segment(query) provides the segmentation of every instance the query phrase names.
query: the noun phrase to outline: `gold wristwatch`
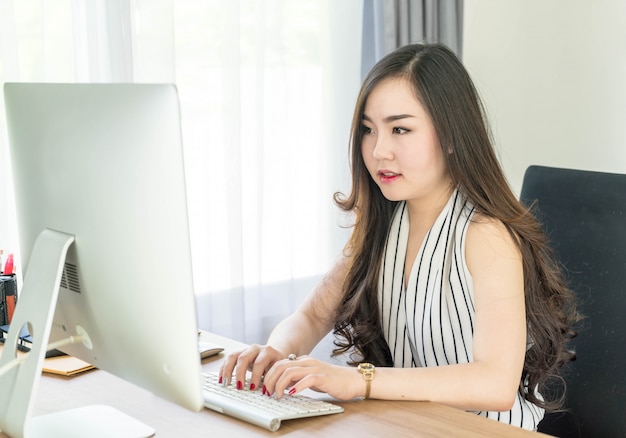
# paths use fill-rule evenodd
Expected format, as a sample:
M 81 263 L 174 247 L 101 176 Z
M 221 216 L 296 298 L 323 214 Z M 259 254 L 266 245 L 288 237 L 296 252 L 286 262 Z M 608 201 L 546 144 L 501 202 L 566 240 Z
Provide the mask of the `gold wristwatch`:
M 375 370 L 375 366 L 370 363 L 360 363 L 356 369 L 362 374 L 364 379 L 366 383 L 366 390 L 365 394 L 364 399 L 368 399 L 370 394 L 371 384 L 372 379 L 373 381 Z

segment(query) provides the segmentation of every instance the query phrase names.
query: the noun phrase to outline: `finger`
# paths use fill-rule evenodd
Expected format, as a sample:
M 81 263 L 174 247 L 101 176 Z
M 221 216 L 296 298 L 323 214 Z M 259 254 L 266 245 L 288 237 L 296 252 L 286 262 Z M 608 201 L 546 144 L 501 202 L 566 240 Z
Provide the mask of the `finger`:
M 219 383 L 226 385 L 230 383 L 233 372 L 238 358 L 242 351 L 237 351 L 227 355 L 222 364 L 219 371 Z
M 272 366 L 276 359 L 276 353 L 268 348 L 263 348 L 260 352 L 252 366 L 251 373 L 249 381 L 249 389 L 254 390 L 262 388 L 264 376 L 268 369 Z
M 274 376 L 276 380 L 272 381 L 274 390 L 278 398 L 282 398 L 285 392 L 292 395 L 310 387 L 314 384 L 315 380 L 311 380 L 316 376 L 320 369 L 320 362 L 306 355 L 285 361 L 281 361 L 279 369 L 277 366 L 277 373 L 280 369 L 280 375 L 276 374 Z
M 291 389 L 296 388 L 295 391 L 302 390 L 307 387 L 301 384 L 302 380 L 306 378 L 312 370 L 308 367 L 292 366 L 284 369 L 284 370 L 277 380 L 274 386 L 274 390 L 277 399 L 281 399 L 285 394 L 286 392 L 292 395 Z
M 283 373 L 285 369 L 288 365 L 290 361 L 286 359 L 282 359 L 274 362 L 271 366 L 266 372 L 264 376 L 264 384 L 266 388 L 269 395 L 273 394 L 274 388 L 275 383 L 279 376 Z
M 247 371 L 253 368 L 253 365 L 256 361 L 261 350 L 260 345 L 254 344 L 245 350 L 238 356 L 234 370 L 235 381 L 234 383 L 239 390 L 245 388 Z
M 296 382 L 293 383 L 288 389 L 287 394 L 291 396 L 295 395 L 306 389 L 314 389 L 315 386 L 318 380 L 319 375 L 315 374 L 306 374 Z
M 316 368 L 307 366 L 303 366 L 293 361 L 285 362 L 281 361 L 280 367 L 275 368 L 268 389 L 272 393 L 279 399 L 283 397 L 286 391 L 288 392 L 292 387 L 296 385 L 307 375 L 315 372 Z M 301 385 L 300 390 L 305 389 L 305 387 Z
M 267 390 L 267 395 L 271 395 L 275 392 L 282 396 L 282 392 L 285 388 L 283 387 L 279 390 L 274 389 L 278 380 L 288 369 L 292 369 L 292 367 L 300 367 L 305 366 L 311 363 L 309 356 L 303 356 L 295 358 L 291 358 L 289 357 L 275 362 L 266 373 L 264 379 L 264 384 Z

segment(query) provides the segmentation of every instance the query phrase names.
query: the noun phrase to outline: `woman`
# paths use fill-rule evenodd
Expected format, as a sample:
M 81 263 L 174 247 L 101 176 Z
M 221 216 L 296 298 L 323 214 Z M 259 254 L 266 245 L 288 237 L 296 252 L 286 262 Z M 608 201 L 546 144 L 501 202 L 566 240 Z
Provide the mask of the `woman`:
M 400 48 L 380 61 L 365 79 L 358 98 L 351 133 L 352 192 L 348 197 L 336 196 L 337 205 L 355 215 L 354 231 L 341 258 L 302 305 L 274 329 L 266 346 L 255 345 L 228 356 L 219 372 L 225 385 L 234 371 L 237 387 L 243 389 L 247 370 L 252 370 L 248 390 L 258 389 L 263 377 L 262 393 L 282 397 L 285 390 L 291 395 L 310 387 L 340 399 L 365 398 L 436 401 L 529 429 L 535 430 L 545 411 L 559 406 L 559 400 L 550 400 L 540 391 L 569 357 L 565 347 L 577 317 L 573 296 L 566 286 L 536 220 L 515 198 L 495 157 L 479 97 L 465 69 L 453 53 L 443 46 L 414 44 Z M 331 328 L 336 337 L 334 354 L 350 354 L 352 367 L 325 363 L 306 356 Z

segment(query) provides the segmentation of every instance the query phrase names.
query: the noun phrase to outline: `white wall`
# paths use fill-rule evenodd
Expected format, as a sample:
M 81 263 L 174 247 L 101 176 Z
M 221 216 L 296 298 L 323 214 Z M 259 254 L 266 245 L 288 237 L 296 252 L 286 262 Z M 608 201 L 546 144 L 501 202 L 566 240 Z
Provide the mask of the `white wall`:
M 463 59 L 481 94 L 488 111 L 497 148 L 507 176 L 514 190 L 519 193 L 524 171 L 530 164 L 536 164 L 620 173 L 626 173 L 626 0 L 465 0 Z

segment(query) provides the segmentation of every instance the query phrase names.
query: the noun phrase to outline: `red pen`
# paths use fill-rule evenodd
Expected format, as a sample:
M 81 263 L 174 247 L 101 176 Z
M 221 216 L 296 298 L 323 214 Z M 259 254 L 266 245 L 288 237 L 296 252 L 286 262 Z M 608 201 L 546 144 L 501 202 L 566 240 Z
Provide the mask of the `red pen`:
M 13 254 L 9 254 L 6 261 L 4 268 L 3 275 L 9 275 L 13 274 L 14 266 L 14 258 Z

